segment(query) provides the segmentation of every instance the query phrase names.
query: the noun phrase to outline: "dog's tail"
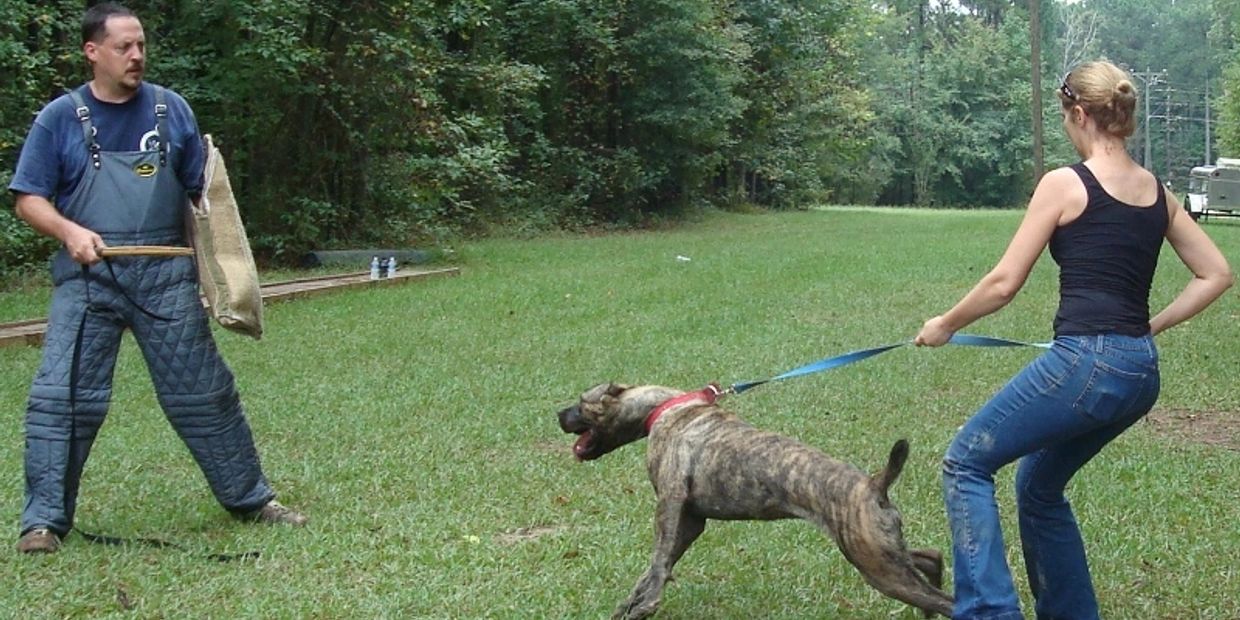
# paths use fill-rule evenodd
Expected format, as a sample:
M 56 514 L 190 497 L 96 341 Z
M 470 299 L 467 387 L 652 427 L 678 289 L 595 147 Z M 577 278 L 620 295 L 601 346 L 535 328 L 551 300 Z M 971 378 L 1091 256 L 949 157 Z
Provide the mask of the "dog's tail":
M 886 467 L 872 477 L 874 487 L 885 502 L 887 501 L 887 490 L 900 474 L 909 454 L 909 445 L 906 439 L 900 439 L 892 447 Z

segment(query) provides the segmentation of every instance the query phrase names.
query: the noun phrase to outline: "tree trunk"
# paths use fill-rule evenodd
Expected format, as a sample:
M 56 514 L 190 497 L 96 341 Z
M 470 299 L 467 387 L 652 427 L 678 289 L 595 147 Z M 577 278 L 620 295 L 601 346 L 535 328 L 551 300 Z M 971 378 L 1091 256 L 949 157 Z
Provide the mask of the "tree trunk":
M 1043 147 L 1043 110 L 1041 76 L 1041 15 L 1040 0 L 1030 0 L 1030 36 L 1031 58 L 1032 118 L 1034 178 L 1035 186 L 1044 174 Z

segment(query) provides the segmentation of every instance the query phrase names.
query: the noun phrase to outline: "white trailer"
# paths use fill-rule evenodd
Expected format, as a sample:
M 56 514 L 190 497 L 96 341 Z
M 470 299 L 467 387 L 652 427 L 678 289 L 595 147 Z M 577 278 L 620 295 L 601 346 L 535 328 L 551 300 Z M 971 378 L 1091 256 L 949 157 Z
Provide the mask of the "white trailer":
M 1189 187 L 1184 206 L 1194 220 L 1216 216 L 1240 216 L 1240 158 L 1219 158 L 1215 165 L 1198 166 L 1192 169 L 1189 176 Z

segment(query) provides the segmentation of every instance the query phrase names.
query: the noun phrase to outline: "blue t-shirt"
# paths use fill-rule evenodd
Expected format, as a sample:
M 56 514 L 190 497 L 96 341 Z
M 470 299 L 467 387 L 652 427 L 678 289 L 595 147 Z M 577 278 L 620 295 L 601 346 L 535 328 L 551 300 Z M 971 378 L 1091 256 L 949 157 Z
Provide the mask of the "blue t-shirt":
M 66 93 L 45 106 L 37 116 L 24 143 L 9 190 L 15 193 L 39 195 L 52 201 L 60 208 L 60 201 L 66 199 L 78 185 L 89 162 L 89 152 L 72 98 Z M 121 104 L 102 102 L 94 97 L 87 84 L 76 89 L 90 111 L 90 120 L 96 131 L 96 140 L 103 151 L 124 152 L 155 150 L 159 144 L 155 111 L 156 101 L 154 85 L 144 82 L 135 96 Z M 192 110 L 184 99 L 173 91 L 165 89 L 164 101 L 168 108 L 165 127 L 169 142 L 168 159 L 191 198 L 202 192 L 205 157 L 203 145 Z

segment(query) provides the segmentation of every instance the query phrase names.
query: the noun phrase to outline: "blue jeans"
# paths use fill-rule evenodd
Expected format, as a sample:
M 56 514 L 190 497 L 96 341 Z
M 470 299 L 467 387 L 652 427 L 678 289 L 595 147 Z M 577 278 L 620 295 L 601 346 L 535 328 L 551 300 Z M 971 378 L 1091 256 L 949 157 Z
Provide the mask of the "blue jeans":
M 1150 410 L 1159 394 L 1160 380 L 1157 353 L 1152 337 L 1099 335 L 1057 337 L 1052 348 L 1024 368 L 963 426 L 949 446 L 943 466 L 944 494 L 952 536 L 955 605 L 953 619 L 1023 619 L 1005 552 L 992 476 L 1001 467 L 1020 458 L 1016 479 L 1018 520 L 1024 557 L 1039 620 L 1096 619 L 1099 614 L 1080 531 L 1064 491 L 1071 477 L 1108 443 Z

